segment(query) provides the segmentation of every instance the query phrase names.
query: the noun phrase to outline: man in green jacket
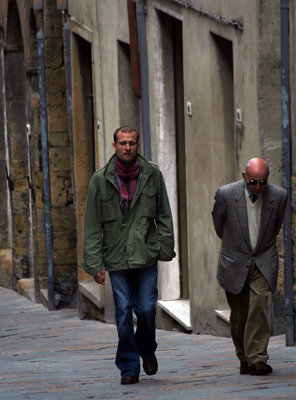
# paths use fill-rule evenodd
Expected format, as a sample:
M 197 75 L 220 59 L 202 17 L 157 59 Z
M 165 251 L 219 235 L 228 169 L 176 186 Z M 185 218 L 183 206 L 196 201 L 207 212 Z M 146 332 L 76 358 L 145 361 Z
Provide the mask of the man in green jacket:
M 157 260 L 170 261 L 175 255 L 172 217 L 165 185 L 162 174 L 158 167 L 138 154 L 139 144 L 139 134 L 133 127 L 123 126 L 115 130 L 113 148 L 115 153 L 104 167 L 93 174 L 90 184 L 85 212 L 84 229 L 84 270 L 93 276 L 96 282 L 105 285 L 105 269 L 109 272 L 113 292 L 115 308 L 115 316 L 119 339 L 115 363 L 121 372 L 121 384 L 130 384 L 139 382 L 140 364 L 140 356 L 143 360 L 143 368 L 147 375 L 154 375 L 159 367 L 155 355 L 157 344 L 155 340 L 155 322 L 157 293 Z M 133 320 L 133 311 L 137 317 L 137 328 L 134 333 Z

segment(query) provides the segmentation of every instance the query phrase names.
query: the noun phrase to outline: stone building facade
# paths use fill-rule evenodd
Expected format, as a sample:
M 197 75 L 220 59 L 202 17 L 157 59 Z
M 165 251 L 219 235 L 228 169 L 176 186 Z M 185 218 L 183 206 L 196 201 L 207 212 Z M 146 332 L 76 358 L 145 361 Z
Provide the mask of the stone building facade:
M 32 0 L 1 1 L 0 7 L 1 25 L 1 94 L 1 151 L 1 244 L 0 281 L 2 285 L 9 287 L 47 304 L 47 262 L 44 214 L 44 201 L 42 161 L 42 147 L 40 131 L 40 96 L 38 66 L 37 34 L 40 30 L 44 31 L 44 39 L 47 125 L 48 141 L 51 212 L 52 254 L 54 274 L 53 283 L 55 290 L 55 306 L 76 304 L 77 274 L 76 245 L 76 234 L 73 201 L 71 153 L 68 126 L 66 86 L 66 73 L 64 55 L 62 15 L 58 10 L 54 1 L 44 2 L 43 12 L 34 9 Z
M 172 262 L 159 264 L 158 326 L 165 328 L 225 335 L 229 334 L 226 299 L 216 280 L 216 272 L 219 244 L 212 225 L 211 212 L 215 190 L 219 186 L 239 178 L 247 160 L 254 156 L 263 156 L 268 160 L 271 172 L 270 181 L 282 185 L 281 66 L 280 0 L 210 0 L 114 0 L 102 1 L 83 0 L 5 0 L 0 5 L 1 29 L 1 48 L 0 83 L 2 90 L 0 124 L 4 134 L 0 140 L 1 185 L 0 284 L 28 293 L 26 287 L 33 282 L 36 299 L 45 301 L 48 282 L 48 236 L 45 226 L 42 190 L 44 175 L 41 167 L 40 122 L 40 84 L 38 80 L 38 53 L 36 36 L 41 29 L 44 33 L 46 101 L 50 188 L 50 206 L 55 303 L 57 307 L 64 304 L 75 305 L 77 287 L 80 317 L 91 316 L 109 322 L 114 322 L 112 293 L 108 279 L 104 288 L 97 286 L 82 268 L 82 237 L 84 208 L 90 176 L 94 170 L 103 166 L 112 154 L 112 136 L 115 129 L 122 124 L 132 124 L 142 132 L 141 152 L 160 165 L 166 180 L 174 218 L 177 257 Z M 285 295 L 284 290 L 284 252 L 281 235 L 278 242 L 280 253 L 280 268 L 278 290 L 270 301 L 270 317 L 273 333 L 283 332 Z M 295 79 L 293 74 L 295 62 L 295 6 L 290 0 L 291 44 L 291 134 L 293 139 L 295 122 Z M 295 145 L 292 139 L 292 240 L 295 235 Z

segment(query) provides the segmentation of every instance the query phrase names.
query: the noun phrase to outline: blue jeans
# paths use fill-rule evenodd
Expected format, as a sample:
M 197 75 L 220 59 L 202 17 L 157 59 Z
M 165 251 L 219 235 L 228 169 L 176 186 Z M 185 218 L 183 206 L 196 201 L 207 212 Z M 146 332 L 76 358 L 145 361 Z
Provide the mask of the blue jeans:
M 155 304 L 158 295 L 157 286 L 157 262 L 153 266 L 138 269 L 128 270 L 124 270 L 109 272 L 113 291 L 115 310 L 115 316 L 118 334 L 118 345 L 115 364 L 121 372 L 121 376 L 130 375 L 139 375 L 140 371 L 140 358 L 147 360 L 153 358 L 157 345 L 155 338 L 156 334 L 155 329 L 155 323 L 156 309 Z M 135 333 L 133 322 L 133 310 L 137 318 L 137 327 Z

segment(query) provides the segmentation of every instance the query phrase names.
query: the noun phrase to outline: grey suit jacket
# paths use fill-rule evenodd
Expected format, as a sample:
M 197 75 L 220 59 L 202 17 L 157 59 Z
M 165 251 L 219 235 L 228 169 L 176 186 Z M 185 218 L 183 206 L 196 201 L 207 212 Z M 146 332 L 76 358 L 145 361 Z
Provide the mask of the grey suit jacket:
M 217 277 L 219 284 L 227 291 L 235 294 L 240 293 L 245 283 L 248 273 L 248 269 L 252 259 L 266 279 L 272 292 L 276 290 L 278 271 L 278 253 L 276 245 L 276 239 L 281 227 L 287 202 L 287 194 L 285 190 L 277 186 L 268 183 L 265 190 L 262 195 L 262 204 L 260 225 L 257 245 L 253 252 L 251 247 L 248 224 L 247 208 L 245 194 L 244 181 L 239 181 L 221 187 L 216 191 L 214 206 L 212 212 L 214 226 L 217 234 L 222 240 L 221 248 L 219 257 Z

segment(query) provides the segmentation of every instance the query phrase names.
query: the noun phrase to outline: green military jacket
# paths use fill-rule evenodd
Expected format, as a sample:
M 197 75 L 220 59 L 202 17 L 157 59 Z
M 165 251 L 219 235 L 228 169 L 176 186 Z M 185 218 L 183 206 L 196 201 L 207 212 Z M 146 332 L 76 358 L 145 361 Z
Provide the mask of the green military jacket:
M 86 272 L 94 276 L 103 268 L 109 271 L 127 269 L 140 268 L 153 265 L 157 260 L 168 261 L 175 257 L 173 227 L 171 211 L 165 185 L 162 174 L 157 165 L 147 161 L 142 156 L 138 155 L 140 172 L 134 198 L 129 211 L 123 211 L 120 207 L 120 196 L 115 171 L 114 155 L 110 160 L 107 165 L 93 174 L 90 183 L 85 212 L 84 227 L 84 259 L 83 266 Z

